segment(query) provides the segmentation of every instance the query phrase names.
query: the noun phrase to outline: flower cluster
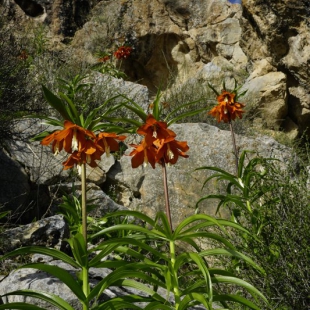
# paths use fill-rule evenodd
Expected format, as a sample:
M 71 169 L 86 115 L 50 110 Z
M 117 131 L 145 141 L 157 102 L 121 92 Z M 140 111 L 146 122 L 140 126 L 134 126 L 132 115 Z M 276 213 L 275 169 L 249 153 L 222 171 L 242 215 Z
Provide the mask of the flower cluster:
M 108 55 L 104 55 L 106 56 L 103 56 L 99 58 L 98 57 L 98 62 L 107 62 L 110 58 L 110 56 Z
M 118 59 L 125 59 L 129 57 L 132 51 L 132 48 L 129 46 L 121 46 L 112 54 Z
M 67 120 L 64 123 L 64 129 L 56 131 L 44 138 L 41 142 L 42 145 L 48 145 L 52 143 L 52 152 L 56 155 L 63 150 L 70 154 L 69 158 L 63 163 L 64 167 L 64 170 L 72 168 L 74 165 L 89 164 L 92 168 L 97 166 L 96 160 L 100 160 L 101 157 L 105 152 L 108 157 L 111 151 L 116 151 L 120 148 L 116 140 L 123 141 L 127 136 L 119 136 L 114 133 L 106 133 L 102 132 L 96 135 L 91 131 L 77 125 Z
M 245 105 L 237 102 L 235 102 L 235 98 L 236 94 L 234 93 L 229 92 L 223 89 L 221 94 L 217 96 L 218 105 L 213 108 L 209 113 L 211 115 L 216 118 L 218 122 L 225 121 L 223 122 L 228 123 L 232 121 L 230 120 L 235 120 L 236 118 L 237 117 L 241 119 L 244 112 L 242 109 Z
M 145 124 L 138 128 L 137 133 L 143 135 L 144 137 L 142 141 L 139 145 L 130 145 L 135 148 L 130 154 L 130 156 L 133 156 L 131 161 L 133 169 L 137 167 L 144 163 L 146 166 L 149 162 L 154 169 L 155 167 L 155 163 L 165 164 L 163 163 L 171 164 L 175 164 L 180 156 L 187 158 L 189 156 L 184 153 L 189 150 L 189 148 L 186 141 L 178 141 L 175 139 L 176 135 L 172 130 L 168 129 L 167 122 L 157 121 L 151 113 L 147 118 Z
M 18 55 L 18 59 L 23 60 L 27 60 L 29 56 L 26 50 L 22 50 L 19 56 Z

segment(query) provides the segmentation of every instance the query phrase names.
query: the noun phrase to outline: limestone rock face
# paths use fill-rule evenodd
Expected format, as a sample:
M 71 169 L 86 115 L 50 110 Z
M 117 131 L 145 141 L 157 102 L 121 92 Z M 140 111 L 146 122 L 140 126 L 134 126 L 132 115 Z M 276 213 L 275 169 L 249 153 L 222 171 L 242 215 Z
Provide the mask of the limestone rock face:
M 243 87 L 247 92 L 243 100 L 252 104 L 247 107 L 248 113 L 250 109 L 256 111 L 260 111 L 261 116 L 264 121 L 264 125 L 268 128 L 274 129 L 278 130 L 283 123 L 287 115 L 288 111 L 287 99 L 286 80 L 286 75 L 281 72 L 269 72 L 269 73 L 252 78 L 250 77 L 245 83 Z
M 243 17 L 242 21 L 243 35 L 243 39 L 239 44 L 247 56 L 253 61 L 260 60 L 264 58 L 268 58 L 271 64 L 280 71 L 287 75 L 288 101 L 287 99 L 288 110 L 287 119 L 297 127 L 300 133 L 304 133 L 308 119 L 302 116 L 308 112 L 301 109 L 302 103 L 309 94 L 310 84 L 310 52 L 309 54 L 310 42 L 309 32 L 310 28 L 310 3 L 306 0 L 295 1 L 284 0 L 267 1 L 249 0 L 243 2 Z M 288 124 L 285 120 L 283 126 L 287 128 Z M 300 88 L 297 93 L 295 87 Z
M 2 5 L 7 13 L 15 16 L 16 20 L 31 19 L 49 25 L 53 37 L 61 37 L 64 43 L 70 37 L 70 47 L 63 44 L 62 49 L 70 48 L 70 57 L 80 59 L 90 63 L 96 63 L 96 52 L 108 52 L 112 54 L 119 45 L 127 44 L 134 48 L 130 59 L 118 64 L 131 81 L 147 86 L 152 95 L 159 88 L 169 91 L 171 85 L 182 85 L 194 80 L 198 83 L 206 84 L 211 81 L 221 85 L 220 79 L 236 77 L 243 83 L 246 78 L 254 74 L 266 77 L 265 84 L 269 79 L 268 72 L 257 71 L 257 64 L 267 60 L 274 71 L 287 75 L 283 83 L 287 88 L 286 98 L 279 99 L 279 92 L 270 92 L 267 97 L 261 99 L 269 106 L 282 105 L 285 100 L 286 108 L 281 109 L 281 114 L 273 112 L 264 126 L 269 129 L 288 128 L 288 118 L 301 135 L 307 126 L 306 119 L 296 105 L 296 100 L 302 103 L 309 93 L 310 85 L 309 55 L 310 43 L 309 25 L 310 7 L 308 0 L 276 0 L 271 2 L 267 0 L 246 0 L 239 4 L 233 4 L 225 0 L 118 0 L 93 1 L 77 0 L 66 1 L 62 0 L 6 0 Z M 300 87 L 303 91 L 290 95 L 290 87 Z M 265 118 L 259 107 L 253 114 L 260 118 Z M 216 63 L 219 71 L 208 70 Z M 207 72 L 202 80 L 198 73 L 202 71 Z M 302 92 L 306 96 L 298 97 Z M 251 110 L 254 107 L 250 101 Z
M 0 234 L 0 248 L 2 253 L 7 253 L 17 248 L 24 246 L 35 245 L 37 246 L 42 245 L 55 248 L 60 250 L 64 250 L 64 239 L 69 237 L 69 229 L 62 216 L 56 214 L 55 216 L 43 219 L 39 221 L 22 226 L 16 228 L 8 229 Z

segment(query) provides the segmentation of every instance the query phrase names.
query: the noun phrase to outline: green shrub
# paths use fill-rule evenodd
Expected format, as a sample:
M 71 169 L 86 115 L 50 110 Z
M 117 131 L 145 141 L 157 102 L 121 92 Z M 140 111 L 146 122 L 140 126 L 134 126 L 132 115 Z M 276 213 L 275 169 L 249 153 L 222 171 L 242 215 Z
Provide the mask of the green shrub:
M 208 195 L 202 199 L 216 198 L 220 201 L 218 207 L 226 207 L 230 210 L 232 219 L 250 231 L 256 238 L 243 234 L 231 234 L 232 242 L 237 245 L 238 250 L 242 249 L 250 256 L 255 256 L 259 264 L 265 271 L 267 275 L 265 278 L 260 276 L 252 269 L 236 260 L 229 268 L 239 271 L 241 277 L 254 284 L 266 295 L 271 304 L 271 309 L 306 309 L 310 301 L 310 285 L 309 281 L 310 269 L 310 248 L 309 244 L 310 236 L 310 208 L 308 176 L 307 168 L 309 164 L 308 156 L 303 161 L 288 163 L 282 163 L 278 161 L 255 157 L 246 162 L 243 154 L 239 162 L 239 172 L 238 177 L 231 175 L 220 169 L 213 167 L 204 167 L 216 172 L 211 178 L 227 181 L 226 193 L 219 195 Z

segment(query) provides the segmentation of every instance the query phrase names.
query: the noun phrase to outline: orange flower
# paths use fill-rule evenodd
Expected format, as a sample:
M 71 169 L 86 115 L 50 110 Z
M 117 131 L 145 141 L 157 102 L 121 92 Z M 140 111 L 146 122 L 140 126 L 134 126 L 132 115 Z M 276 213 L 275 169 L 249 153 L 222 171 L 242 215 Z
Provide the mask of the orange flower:
M 142 164 L 146 165 L 150 163 L 154 170 L 155 166 L 156 148 L 152 145 L 148 145 L 145 140 L 144 138 L 141 143 L 142 144 L 136 145 L 132 145 L 135 149 L 128 155 L 133 156 L 131 160 L 132 168 L 136 168 Z
M 52 141 L 52 150 L 54 154 L 55 155 L 56 155 L 62 150 L 63 146 L 63 142 L 60 143 L 59 141 L 55 140 L 55 136 L 61 131 L 59 129 L 51 134 L 45 137 L 41 142 L 42 145 L 49 145 Z
M 167 122 L 157 121 L 151 113 L 147 118 L 145 124 L 139 127 L 137 131 L 137 133 L 145 136 L 146 144 L 151 145 L 157 139 L 166 139 L 169 137 L 173 137 L 173 139 L 176 135 L 172 130 L 168 129 Z
M 107 62 L 110 58 L 110 56 L 109 55 L 105 55 L 105 56 L 98 58 L 98 62 Z
M 81 150 L 86 142 L 87 139 L 95 139 L 94 133 L 75 124 L 67 120 L 64 123 L 64 130 L 57 131 L 46 137 L 41 141 L 41 145 L 49 145 L 53 141 L 52 149 L 53 148 L 53 153 L 57 153 L 62 150 L 63 147 L 67 153 L 71 153 L 75 151 Z
M 105 151 L 108 157 L 110 155 L 110 151 L 118 151 L 119 149 L 119 145 L 117 141 L 115 140 L 119 140 L 122 141 L 126 139 L 126 136 L 122 135 L 119 136 L 114 133 L 108 133 L 102 132 L 98 134 L 96 141 L 97 145 L 103 150 L 104 153 Z
M 29 56 L 26 50 L 22 50 L 19 56 L 17 57 L 21 60 L 25 60 L 28 59 Z
M 223 90 L 221 94 L 217 97 L 218 105 L 213 108 L 209 113 L 211 115 L 216 118 L 218 122 L 224 121 L 226 123 L 236 119 L 236 117 L 240 118 L 241 119 L 244 112 L 242 109 L 245 105 L 237 102 L 235 102 L 235 93 L 231 93 L 226 91 L 227 90 Z
M 129 57 L 131 53 L 132 49 L 131 47 L 127 46 L 123 46 L 119 47 L 117 51 L 115 51 L 113 55 L 118 59 L 123 59 L 123 58 L 125 59 Z
M 92 140 L 86 140 L 83 149 L 73 152 L 65 162 L 63 162 L 64 167 L 64 171 L 71 168 L 75 165 L 87 164 L 94 168 L 98 166 L 95 160 L 100 160 L 101 156 L 103 153 L 102 149 L 95 144 Z
M 156 162 L 160 163 L 163 159 L 165 163 L 174 164 L 176 163 L 180 155 L 181 156 L 187 159 L 188 155 L 184 153 L 189 150 L 189 146 L 188 146 L 186 141 L 179 141 L 174 139 L 169 141 L 170 140 L 161 140 L 157 139 L 154 143 L 157 148 Z

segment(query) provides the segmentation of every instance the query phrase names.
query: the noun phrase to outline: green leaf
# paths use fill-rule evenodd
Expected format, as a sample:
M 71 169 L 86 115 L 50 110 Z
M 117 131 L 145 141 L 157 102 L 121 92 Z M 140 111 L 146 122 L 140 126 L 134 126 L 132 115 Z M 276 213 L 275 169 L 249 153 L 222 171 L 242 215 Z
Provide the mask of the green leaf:
M 160 101 L 161 95 L 160 88 L 158 88 L 156 96 L 154 100 L 153 101 L 153 113 L 152 113 L 154 117 L 157 121 L 159 121 L 160 115 Z
M 88 254 L 85 241 L 83 235 L 80 233 L 76 233 L 72 238 L 68 239 L 67 240 L 67 241 L 70 245 L 72 252 L 76 260 L 80 265 L 84 267 L 87 266 L 88 262 Z
M 228 302 L 226 301 L 235 302 L 241 304 L 251 309 L 256 310 L 262 310 L 252 302 L 245 298 L 238 295 L 226 294 L 222 294 L 224 295 L 215 295 L 214 298 L 214 302 L 218 302 L 216 301 L 223 302 Z
M 43 85 L 42 85 L 44 96 L 48 103 L 56 110 L 57 110 L 64 119 L 65 120 L 71 120 L 67 111 L 64 104 L 60 98 L 55 95 L 47 88 Z
M 174 232 L 174 238 L 177 239 L 177 237 L 182 231 L 185 227 L 190 228 L 186 232 L 192 231 L 191 230 L 190 226 L 195 222 L 198 221 L 204 221 L 206 225 L 209 222 L 215 225 L 219 226 L 219 225 L 216 219 L 210 216 L 203 214 L 195 214 L 197 215 L 193 215 L 183 220 L 176 228 Z
M 79 115 L 75 105 L 71 99 L 65 94 L 61 92 L 59 94 L 61 98 L 63 98 L 68 104 L 68 106 L 70 110 L 70 115 L 72 115 L 73 119 L 75 124 L 81 125 Z
M 214 276 L 211 280 L 215 283 L 225 283 L 232 284 L 240 286 L 244 288 L 254 296 L 257 295 L 267 303 L 269 303 L 268 302 L 264 295 L 257 289 L 254 286 L 243 280 L 235 277 L 223 276 Z
M 120 118 L 112 117 L 102 116 L 102 120 L 103 119 L 107 121 L 114 122 L 119 122 L 131 124 L 137 127 L 140 127 L 141 125 L 141 123 L 140 122 L 133 119 L 124 118 Z
M 216 89 L 212 86 L 213 85 L 208 82 L 208 85 L 218 97 L 219 95 L 219 94 Z M 225 89 L 225 88 L 224 87 L 224 89 Z
M 143 122 L 145 122 L 147 117 L 147 114 L 141 109 L 143 108 L 138 107 L 140 108 L 133 107 L 128 104 L 124 104 L 124 106 L 135 113 L 135 114 L 141 118 Z
M 21 295 L 21 296 L 37 298 L 45 301 L 52 305 L 56 306 L 58 309 L 67 310 L 74 310 L 74 308 L 68 303 L 57 295 L 44 292 L 37 291 L 25 289 L 24 290 L 20 290 L 8 293 L 2 296 L 17 295 Z
M 5 212 L 0 212 L 0 219 L 3 218 L 11 212 L 9 211 L 3 211 Z
M 18 268 L 32 268 L 44 271 L 59 279 L 61 281 L 68 286 L 81 302 L 84 302 L 86 298 L 84 294 L 80 285 L 69 272 L 57 266 L 48 265 L 40 263 L 30 263 L 32 264 L 27 264 L 20 267 Z
M 148 310 L 159 310 L 157 309 L 165 310 L 172 310 L 172 309 L 169 302 L 167 300 L 165 304 L 162 303 L 157 301 L 155 301 L 150 303 L 143 309 Z
M 7 259 L 8 257 L 20 255 L 37 254 L 41 254 L 50 256 L 54 258 L 59 259 L 66 263 L 67 263 L 76 268 L 80 268 L 80 265 L 76 263 L 76 261 L 66 254 L 58 250 L 50 248 L 46 248 L 38 246 L 26 246 L 28 247 L 19 248 L 12 251 L 4 255 L 0 256 L 0 261 L 3 260 Z
M 160 281 L 156 280 L 147 274 L 148 273 L 152 272 L 151 268 L 147 264 L 139 263 L 130 263 L 126 265 L 115 270 L 108 275 L 103 279 L 93 288 L 88 297 L 89 301 L 96 297 L 101 295 L 104 290 L 111 286 L 126 286 L 134 288 L 151 296 L 157 300 L 164 301 L 165 299 L 159 295 L 152 289 L 141 282 L 129 279 L 132 278 L 141 280 L 145 283 L 152 285 L 159 286 L 164 286 Z M 141 270 L 146 269 L 147 273 L 145 273 Z
M 265 271 L 252 260 L 252 259 L 245 255 L 237 251 L 230 249 L 216 248 L 218 249 L 213 249 L 201 251 L 199 254 L 201 256 L 207 256 L 222 255 L 226 256 L 237 257 L 241 259 L 245 262 L 247 263 L 263 274 L 265 274 Z
M 33 305 L 22 302 L 14 302 L 12 303 L 0 305 L 0 310 L 7 310 L 11 309 L 15 310 L 19 309 L 24 310 L 44 310 L 46 309 Z
M 178 308 L 179 310 L 188 309 L 192 306 L 198 303 L 194 302 L 193 304 L 190 302 L 197 301 L 201 304 L 203 304 L 206 308 L 207 309 L 212 310 L 211 306 L 210 305 L 203 294 L 196 293 L 192 293 L 187 295 L 182 299 L 182 300 Z
M 141 309 L 141 308 L 133 304 L 136 303 L 143 302 L 147 302 L 152 300 L 152 298 L 147 297 L 143 297 L 135 295 L 127 295 L 125 296 L 121 296 L 109 299 L 108 301 L 103 302 L 96 306 L 91 308 L 93 310 L 103 310 L 132 309 Z
M 205 111 L 207 109 L 205 108 L 200 108 L 202 109 L 198 109 L 193 111 L 186 112 L 168 121 L 167 124 L 169 126 L 174 123 L 175 123 L 180 120 L 186 117 L 192 116 L 200 113 Z
M 43 124 L 50 125 L 58 127 L 63 127 L 64 122 L 57 119 L 52 118 L 42 115 L 28 115 L 24 117 L 26 118 L 30 118 L 41 119 L 45 121 L 43 122 L 41 123 Z

